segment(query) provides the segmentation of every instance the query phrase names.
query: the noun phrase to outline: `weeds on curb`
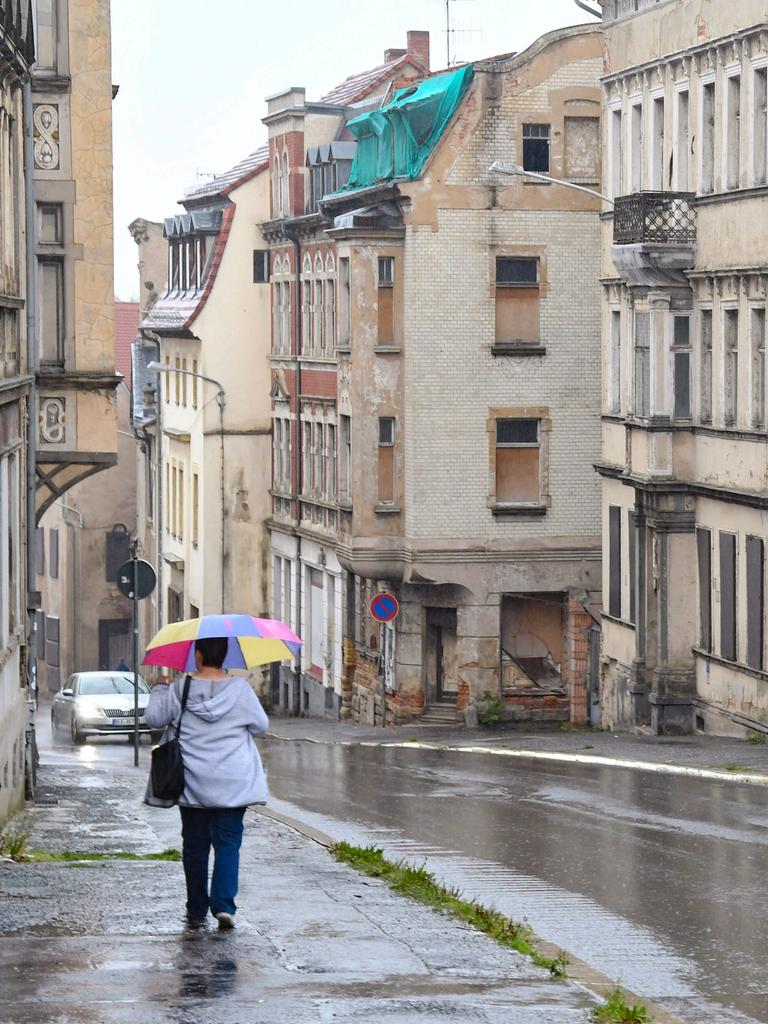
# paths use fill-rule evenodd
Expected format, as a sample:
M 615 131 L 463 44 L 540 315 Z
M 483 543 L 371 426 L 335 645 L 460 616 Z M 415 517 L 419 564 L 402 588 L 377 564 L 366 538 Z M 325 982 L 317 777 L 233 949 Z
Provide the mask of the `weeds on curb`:
M 394 862 L 386 860 L 381 849 L 373 846 L 362 848 L 342 842 L 331 846 L 331 853 L 338 860 L 371 877 L 381 878 L 395 891 L 478 928 L 502 945 L 529 956 L 535 964 L 548 970 L 554 978 L 566 977 L 567 957 L 562 952 L 555 958 L 545 957 L 537 951 L 531 940 L 531 930 L 527 925 L 515 922 L 499 912 L 462 898 L 460 891 L 442 886 L 424 867 L 414 868 L 402 861 Z
M 14 832 L 11 831 L 0 834 L 0 857 L 7 858 L 16 861 L 23 859 L 27 850 L 28 836 L 27 832 Z
M 482 699 L 477 704 L 477 708 L 478 720 L 481 725 L 492 727 L 500 723 L 503 719 L 504 705 L 503 700 L 499 697 L 495 696 L 490 690 L 485 690 Z
M 760 732 L 753 730 L 748 730 L 746 737 L 746 742 L 756 745 L 763 745 L 768 744 L 768 733 Z
M 745 773 L 750 771 L 749 767 L 734 762 L 730 762 L 725 765 L 725 770 L 730 772 L 737 773 Z
M 636 1004 L 630 1007 L 625 1000 L 623 991 L 619 987 L 615 987 L 608 995 L 606 1002 L 593 1010 L 593 1020 L 598 1024 L 653 1024 L 653 1019 L 649 1014 L 647 1008 L 641 1004 Z

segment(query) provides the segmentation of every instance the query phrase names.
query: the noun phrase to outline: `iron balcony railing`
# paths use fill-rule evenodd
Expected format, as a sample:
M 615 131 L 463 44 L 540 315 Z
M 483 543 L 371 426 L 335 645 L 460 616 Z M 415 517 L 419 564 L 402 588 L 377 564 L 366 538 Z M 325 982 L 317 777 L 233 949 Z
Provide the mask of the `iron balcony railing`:
M 614 212 L 614 243 L 619 245 L 644 243 L 689 244 L 696 242 L 696 211 L 692 204 L 694 193 L 648 191 L 616 198 Z

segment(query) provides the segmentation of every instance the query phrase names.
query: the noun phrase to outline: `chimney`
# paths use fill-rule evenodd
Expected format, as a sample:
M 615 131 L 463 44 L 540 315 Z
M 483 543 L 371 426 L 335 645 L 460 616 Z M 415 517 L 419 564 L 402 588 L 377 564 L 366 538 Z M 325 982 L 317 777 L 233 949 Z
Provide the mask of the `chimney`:
M 409 30 L 407 33 L 407 52 L 422 64 L 428 72 L 430 69 L 430 39 L 428 31 Z
M 398 48 L 391 48 L 384 51 L 384 63 L 390 63 L 406 55 L 407 51 L 406 49 Z

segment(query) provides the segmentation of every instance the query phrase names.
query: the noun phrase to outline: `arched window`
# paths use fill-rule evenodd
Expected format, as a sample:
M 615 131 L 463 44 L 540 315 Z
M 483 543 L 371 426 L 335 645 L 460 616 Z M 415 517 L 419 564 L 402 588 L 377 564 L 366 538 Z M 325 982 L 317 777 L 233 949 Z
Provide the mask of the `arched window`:
M 274 160 L 273 169 L 272 189 L 273 193 L 273 217 L 279 217 L 282 212 L 282 194 L 281 185 L 280 164 L 277 155 Z
M 289 184 L 289 165 L 287 152 L 283 154 L 282 194 L 282 212 L 284 216 L 290 215 L 291 211 L 290 182 Z

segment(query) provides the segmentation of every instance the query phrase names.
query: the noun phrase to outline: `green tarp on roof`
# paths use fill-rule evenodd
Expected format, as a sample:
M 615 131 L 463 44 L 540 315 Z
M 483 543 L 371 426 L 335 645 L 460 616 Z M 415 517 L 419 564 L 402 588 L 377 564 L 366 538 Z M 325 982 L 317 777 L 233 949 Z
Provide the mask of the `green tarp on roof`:
M 427 79 L 416 86 L 399 89 L 390 103 L 385 107 L 362 115 L 350 121 L 347 126 L 357 143 L 349 178 L 343 191 L 367 187 L 394 177 L 417 178 L 466 92 L 473 74 L 473 65 L 468 65 L 457 70 Z

